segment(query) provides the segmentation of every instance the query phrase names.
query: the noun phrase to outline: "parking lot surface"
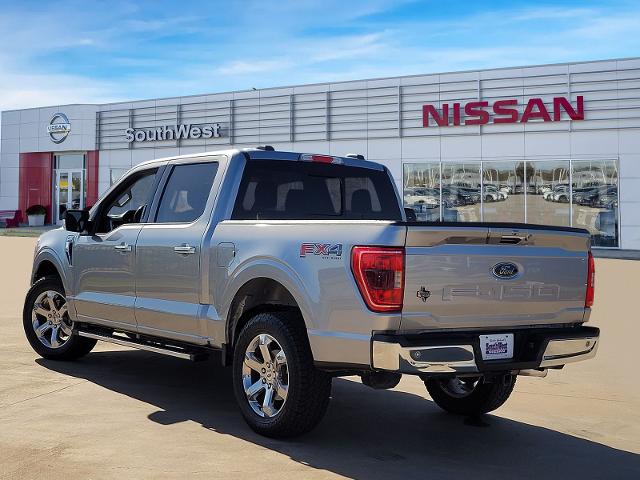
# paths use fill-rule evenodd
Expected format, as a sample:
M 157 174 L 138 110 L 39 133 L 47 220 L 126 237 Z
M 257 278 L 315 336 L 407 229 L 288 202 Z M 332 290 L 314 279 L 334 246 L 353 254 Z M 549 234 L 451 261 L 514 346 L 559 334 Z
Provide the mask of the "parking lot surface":
M 42 360 L 31 350 L 22 333 L 21 309 L 28 282 L 35 239 L 0 237 L 2 272 L 0 282 L 0 478 L 48 479 L 173 478 L 276 479 L 371 478 L 640 478 L 640 384 L 637 370 L 640 333 L 637 284 L 640 273 L 640 261 L 597 259 L 596 305 L 589 324 L 603 328 L 597 359 L 550 372 L 546 379 L 520 377 L 510 400 L 493 414 L 476 420 L 447 415 L 434 405 L 419 378 L 407 377 L 392 391 L 375 391 L 363 386 L 357 378 L 335 379 L 329 411 L 318 428 L 306 436 L 288 441 L 269 440 L 256 435 L 244 424 L 233 398 L 229 369 L 220 368 L 216 360 L 194 363 L 100 343 L 90 355 L 73 363 Z

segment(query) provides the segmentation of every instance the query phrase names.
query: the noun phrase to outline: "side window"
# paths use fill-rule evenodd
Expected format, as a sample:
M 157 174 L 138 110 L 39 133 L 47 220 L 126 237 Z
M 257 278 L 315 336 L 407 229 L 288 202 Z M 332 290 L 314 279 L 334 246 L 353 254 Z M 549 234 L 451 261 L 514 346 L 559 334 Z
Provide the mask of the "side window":
M 147 174 L 134 181 L 134 183 L 125 188 L 125 190 L 119 194 L 111 204 L 106 215 L 116 215 L 124 213 L 131 210 L 136 210 L 143 205 L 147 205 L 155 178 L 155 174 Z
M 127 179 L 106 200 L 97 220 L 96 233 L 105 233 L 114 229 L 123 224 L 140 222 L 145 212 L 145 208 L 149 206 L 151 201 L 151 197 L 156 179 L 157 169 L 152 169 L 133 174 Z
M 197 219 L 203 214 L 213 183 L 218 167 L 216 162 L 178 165 L 173 168 L 161 198 L 156 217 L 156 223 L 180 223 L 191 222 Z

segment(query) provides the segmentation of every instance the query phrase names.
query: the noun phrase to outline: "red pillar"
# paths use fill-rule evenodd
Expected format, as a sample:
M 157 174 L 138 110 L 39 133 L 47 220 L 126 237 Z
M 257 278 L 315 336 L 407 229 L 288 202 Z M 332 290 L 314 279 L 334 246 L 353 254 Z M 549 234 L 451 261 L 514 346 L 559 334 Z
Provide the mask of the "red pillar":
M 51 223 L 52 219 L 52 173 L 53 169 L 51 152 L 36 152 L 32 153 L 20 153 L 19 176 L 19 209 L 21 210 L 23 221 L 27 220 L 26 209 L 33 205 L 42 205 L 46 208 L 47 212 L 45 219 L 45 223 Z
M 92 207 L 98 199 L 98 183 L 99 161 L 99 151 L 95 150 L 91 151 L 88 151 L 86 155 L 86 177 L 87 186 L 86 193 L 87 191 L 85 203 L 86 208 Z

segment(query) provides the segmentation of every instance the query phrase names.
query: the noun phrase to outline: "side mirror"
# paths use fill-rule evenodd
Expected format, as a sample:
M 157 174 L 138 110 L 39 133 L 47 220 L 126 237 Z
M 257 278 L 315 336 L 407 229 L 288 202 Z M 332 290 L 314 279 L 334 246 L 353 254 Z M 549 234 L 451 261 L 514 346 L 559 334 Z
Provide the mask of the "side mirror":
M 89 210 L 76 210 L 70 209 L 66 211 L 64 217 L 64 227 L 67 231 L 80 233 L 87 232 L 89 225 Z

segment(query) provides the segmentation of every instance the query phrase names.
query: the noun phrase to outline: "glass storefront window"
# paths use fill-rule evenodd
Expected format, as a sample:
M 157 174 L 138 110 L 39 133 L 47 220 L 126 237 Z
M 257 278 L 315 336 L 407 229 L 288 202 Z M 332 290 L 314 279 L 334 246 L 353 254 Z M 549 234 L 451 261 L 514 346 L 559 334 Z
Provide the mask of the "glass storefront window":
M 426 164 L 412 165 L 408 164 L 404 166 L 404 190 L 403 194 L 405 207 L 413 209 L 416 215 L 418 221 L 440 221 L 440 163 L 424 163 Z
M 615 160 L 599 160 L 579 161 L 573 160 L 572 164 L 573 226 L 585 228 L 592 233 L 592 245 L 604 247 L 617 247 L 619 234 L 618 219 L 618 166 Z
M 472 162 L 468 163 L 442 163 L 442 180 L 441 184 L 443 204 L 443 221 L 467 221 L 476 222 L 481 221 L 480 205 L 481 203 L 481 187 L 480 162 Z
M 55 155 L 55 168 L 62 170 L 68 170 L 85 169 L 85 155 L 81 153 L 77 154 L 59 154 Z
M 524 222 L 525 215 L 524 206 L 524 162 L 483 162 L 483 221 Z
M 537 161 L 523 160 L 518 161 L 491 161 L 459 163 L 438 162 L 407 164 L 403 165 L 403 190 L 404 206 L 413 209 L 418 221 L 461 221 L 525 222 L 544 225 L 573 226 L 589 230 L 592 235 L 592 245 L 600 247 L 619 247 L 618 198 L 618 160 L 547 160 Z
M 531 223 L 564 226 L 570 226 L 570 207 L 569 176 L 570 165 L 568 159 L 558 161 L 527 161 L 526 181 L 527 185 L 527 222 Z

